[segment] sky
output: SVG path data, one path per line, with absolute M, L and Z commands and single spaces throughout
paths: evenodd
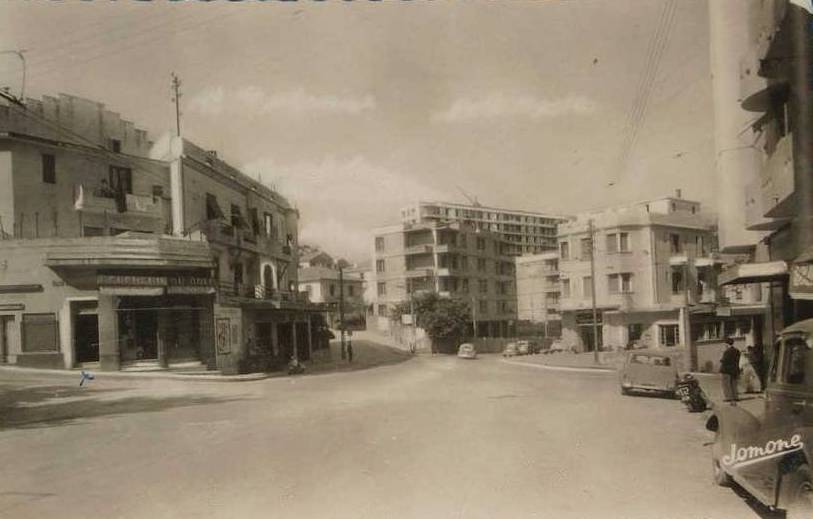
M 355 261 L 369 261 L 373 228 L 398 222 L 401 207 L 420 199 L 465 202 L 468 195 L 489 206 L 568 214 L 681 192 L 713 211 L 715 198 L 711 179 L 714 169 L 713 126 L 709 61 L 708 10 L 706 0 L 678 0 L 660 60 L 651 59 L 651 47 L 668 0 L 493 0 L 209 3 L 205 2 L 25 2 L 0 4 L 0 51 L 26 50 L 26 97 L 67 93 L 99 101 L 149 131 L 154 140 L 175 127 L 175 115 L 170 88 L 172 71 L 181 78 L 182 134 L 286 195 L 300 210 L 300 240 Z M 18 93 L 22 87 L 19 58 L 0 53 L 0 84 Z M 642 84 L 649 84 L 647 110 L 635 112 Z M 638 135 L 626 161 L 619 159 L 631 135 Z M 635 134 L 628 121 L 641 115 Z

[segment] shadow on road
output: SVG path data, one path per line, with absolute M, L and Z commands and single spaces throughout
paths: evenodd
M 73 424 L 80 420 L 105 416 L 162 411 L 173 408 L 224 403 L 239 399 L 237 398 L 219 398 L 197 395 L 171 396 L 151 396 L 109 397 L 109 393 L 124 392 L 119 389 L 101 389 L 51 385 L 47 386 L 37 385 L 7 390 L 8 386 L 0 387 L 0 431 L 11 429 L 28 429 Z
M 341 358 L 341 346 L 339 341 L 331 341 L 330 346 L 329 356 L 314 359 L 308 366 L 305 374 L 320 374 L 334 372 L 345 372 L 365 370 L 378 367 L 402 363 L 412 358 L 411 354 L 402 350 L 370 341 L 364 340 L 352 340 L 353 362 Z
M 742 499 L 744 503 L 748 505 L 761 519 L 785 519 L 786 515 L 784 511 L 772 510 L 765 506 L 752 496 L 744 489 L 735 483 L 734 482 L 731 489 L 736 495 Z

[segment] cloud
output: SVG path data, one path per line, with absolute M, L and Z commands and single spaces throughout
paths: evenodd
M 240 114 L 275 113 L 284 112 L 295 115 L 307 114 L 312 115 L 356 115 L 376 108 L 375 98 L 369 94 L 363 96 L 320 94 L 308 93 L 302 88 L 280 92 L 269 93 L 260 87 L 250 86 L 227 92 L 222 86 L 205 88 L 192 96 L 189 102 L 189 109 L 203 115 L 220 115 L 226 112 Z
M 259 173 L 265 183 L 274 187 L 300 209 L 301 214 L 300 227 L 300 239 L 321 247 L 333 254 L 359 261 L 368 259 L 372 245 L 372 228 L 397 223 L 400 219 L 400 208 L 420 199 L 438 199 L 442 197 L 440 193 L 407 174 L 374 164 L 361 155 L 346 158 L 327 157 L 318 161 L 306 161 L 288 165 L 277 164 L 271 159 L 262 159 L 246 165 L 243 170 L 255 178 Z
M 546 99 L 525 95 L 511 95 L 503 93 L 495 93 L 486 96 L 463 98 L 454 101 L 448 109 L 433 116 L 433 120 L 447 123 L 468 122 L 486 119 L 510 117 L 523 117 L 533 119 L 553 118 L 568 115 L 589 115 L 597 110 L 596 103 L 588 98 L 582 96 L 572 95 L 556 99 Z

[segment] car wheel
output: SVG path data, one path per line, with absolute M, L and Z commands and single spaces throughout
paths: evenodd
M 811 478 L 810 470 L 808 466 L 804 465 L 794 473 L 789 482 L 793 486 L 788 489 L 790 493 L 788 501 L 789 504 L 786 510 L 786 519 L 808 519 L 813 517 L 813 482 Z
M 714 480 L 716 484 L 720 486 L 727 487 L 731 485 L 732 481 L 731 477 L 723 468 L 718 458 L 714 457 L 712 458 L 713 472 Z

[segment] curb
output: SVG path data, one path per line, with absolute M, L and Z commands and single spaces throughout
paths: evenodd
M 197 381 L 208 382 L 238 382 L 262 380 L 271 377 L 275 375 L 264 373 L 257 373 L 241 375 L 185 375 L 177 373 L 167 372 L 138 372 L 102 371 L 100 372 L 93 372 L 96 377 L 113 378 L 119 378 L 123 379 L 130 378 L 150 379 L 183 380 L 193 382 Z M 75 378 L 81 371 L 72 369 L 68 370 L 63 370 L 19 367 L 15 366 L 0 366 L 0 372 L 10 372 L 26 374 L 35 374 L 65 376 Z
M 615 368 L 607 367 L 586 367 L 582 368 L 578 367 L 554 366 L 530 363 L 518 361 L 513 361 L 501 359 L 500 362 L 507 364 L 510 364 L 524 366 L 553 371 L 563 371 L 587 373 L 613 373 L 617 371 Z

